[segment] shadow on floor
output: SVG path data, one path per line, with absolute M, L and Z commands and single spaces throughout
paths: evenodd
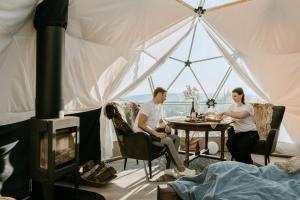
M 55 186 L 54 191 L 55 189 L 54 195 L 54 199 L 57 200 L 105 200 L 105 199 L 102 195 L 98 194 L 97 193 L 79 189 L 76 193 L 74 188 L 67 187 L 61 186 Z M 41 194 L 39 193 L 37 193 L 28 200 L 43 200 L 43 198 Z

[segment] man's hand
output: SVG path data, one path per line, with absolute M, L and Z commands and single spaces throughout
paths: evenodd
M 160 120 L 159 123 L 159 128 L 165 129 L 166 127 L 166 125 L 163 120 Z
M 171 128 L 168 126 L 166 126 L 165 129 L 165 133 L 170 134 L 171 134 Z
M 156 137 L 158 137 L 162 139 L 166 137 L 166 133 L 160 132 L 156 132 Z

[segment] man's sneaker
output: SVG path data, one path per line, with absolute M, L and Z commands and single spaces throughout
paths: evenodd
M 164 175 L 172 176 L 173 178 L 174 170 L 172 169 L 165 169 L 164 171 Z
M 195 175 L 196 174 L 196 170 L 192 170 L 188 168 L 185 168 L 185 170 L 181 172 L 179 170 L 178 173 L 179 175 L 184 176 Z
M 165 170 L 164 171 L 164 175 L 170 176 L 176 178 L 176 179 L 180 177 L 180 175 L 173 169 L 167 169 Z

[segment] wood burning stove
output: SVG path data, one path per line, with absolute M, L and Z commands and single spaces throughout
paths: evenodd
M 32 118 L 31 123 L 32 130 L 31 141 L 31 150 L 32 160 L 31 166 L 32 175 L 35 180 L 42 181 L 47 180 L 52 178 L 50 174 L 56 175 L 55 173 L 62 171 L 71 171 L 75 169 L 74 167 L 77 167 L 78 159 L 79 131 L 79 117 L 66 117 L 61 119 L 60 118 L 54 119 L 40 119 Z
M 31 123 L 31 164 L 32 192 L 34 198 L 36 193 L 39 193 L 40 188 L 43 190 L 43 196 L 36 199 L 53 200 L 53 195 L 54 181 L 70 173 L 75 174 L 75 194 L 78 189 L 78 156 L 79 134 L 79 118 L 75 117 L 63 117 L 63 110 L 62 79 L 63 75 L 65 43 L 65 30 L 67 27 L 68 5 L 68 0 L 53 1 L 51 0 L 44 0 L 37 6 L 34 19 L 34 26 L 36 30 L 36 91 L 35 106 L 36 118 L 32 118 Z M 35 187 L 37 184 L 42 187 Z
M 35 182 L 41 183 L 44 195 L 44 199 L 53 199 L 53 185 L 55 180 L 73 172 L 75 179 L 75 188 L 78 189 L 78 166 L 79 144 L 79 117 L 64 117 L 66 118 L 46 119 L 41 119 L 31 118 L 31 125 L 32 129 L 31 134 L 31 173 L 32 181 Z

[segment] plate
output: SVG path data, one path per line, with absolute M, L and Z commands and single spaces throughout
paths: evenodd
M 204 122 L 204 121 L 199 119 L 193 120 L 190 118 L 188 118 L 183 121 L 187 122 L 196 123 Z
M 221 122 L 223 120 L 219 119 L 205 119 L 206 122 Z

